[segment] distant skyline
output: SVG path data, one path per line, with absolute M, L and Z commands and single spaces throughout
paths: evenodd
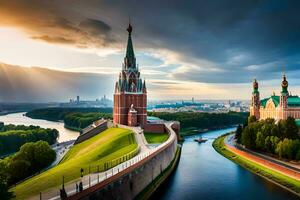
M 258 80 L 262 97 L 267 97 L 274 92 L 279 93 L 282 72 L 286 72 L 289 83 L 289 90 L 294 94 L 300 94 L 300 18 L 299 13 L 300 1 L 252 1 L 178 1 L 172 1 L 172 5 L 167 1 L 128 1 L 114 0 L 110 1 L 90 0 L 83 1 L 49 0 L 22 0 L 8 1 L 0 0 L 0 64 L 0 101 L 32 101 L 37 102 L 60 101 L 79 95 L 87 99 L 96 99 L 106 94 L 111 100 L 117 73 L 121 68 L 125 51 L 127 36 L 126 28 L 130 17 L 133 28 L 133 44 L 142 75 L 147 81 L 149 99 L 208 99 L 251 99 L 251 82 L 255 76 Z

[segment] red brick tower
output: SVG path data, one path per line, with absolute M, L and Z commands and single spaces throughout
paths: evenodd
M 258 83 L 256 79 L 254 79 L 253 85 L 252 100 L 251 99 L 250 115 L 251 115 L 255 116 L 258 121 L 260 118 L 260 94 L 258 88 Z
M 114 124 L 120 124 L 132 126 L 139 126 L 143 127 L 147 122 L 147 94 L 145 80 L 144 83 L 140 77 L 140 73 L 136 63 L 131 36 L 132 31 L 132 27 L 129 23 L 127 30 L 129 34 L 128 37 L 127 47 L 126 54 L 122 68 L 122 70 L 119 75 L 119 78 L 115 85 L 114 102 L 113 118 Z

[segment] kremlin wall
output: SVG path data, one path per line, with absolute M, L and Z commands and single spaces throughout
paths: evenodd
M 177 143 L 177 135 L 171 127 L 175 124 L 169 123 L 165 124 L 165 125 L 169 135 L 169 139 L 165 142 L 143 159 L 121 172 L 114 175 L 104 181 L 89 188 L 68 198 L 73 200 L 82 199 L 116 199 L 129 200 L 138 198 L 139 199 L 147 199 L 164 180 L 170 175 L 177 165 L 179 161 L 180 155 L 180 149 Z

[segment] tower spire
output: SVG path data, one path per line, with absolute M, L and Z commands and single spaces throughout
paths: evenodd
M 133 29 L 130 22 L 130 18 L 129 21 L 129 22 L 127 30 L 128 32 L 128 39 L 127 44 L 126 55 L 124 59 L 125 69 L 132 68 L 136 68 L 136 61 L 135 57 L 134 52 L 132 41 L 131 34 Z
M 254 78 L 253 83 L 253 93 L 258 93 L 258 83 L 256 78 Z
M 283 73 L 283 77 L 282 75 L 283 79 L 281 84 L 282 88 L 282 93 L 284 94 L 288 94 L 288 81 L 287 81 L 285 73 Z

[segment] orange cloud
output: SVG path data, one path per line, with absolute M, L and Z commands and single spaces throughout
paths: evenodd
M 109 25 L 100 19 L 93 19 L 82 16 L 72 10 L 61 1 L 39 0 L 18 0 L 10 1 L 0 0 L 0 26 L 5 26 L 16 27 L 24 31 L 33 39 L 41 40 L 50 43 L 57 43 L 78 46 L 76 47 L 84 48 L 88 47 L 97 48 L 105 46 L 111 46 L 116 45 L 116 41 Z

